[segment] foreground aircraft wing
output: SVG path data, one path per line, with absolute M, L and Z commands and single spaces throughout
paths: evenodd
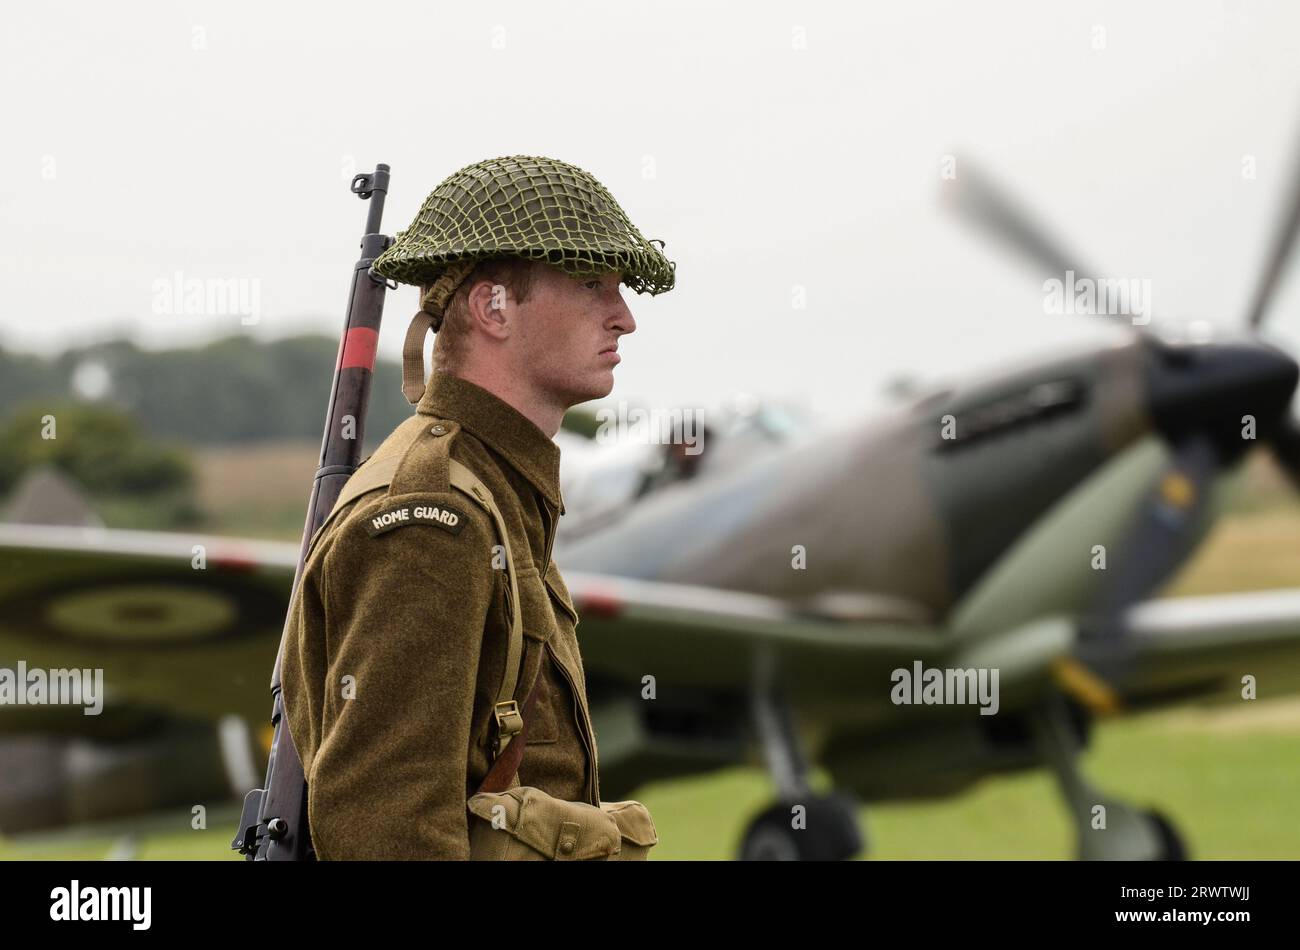
M 1087 653 L 1079 649 L 1077 620 L 1069 617 L 1045 617 L 981 641 L 965 642 L 952 638 L 942 625 L 921 621 L 882 598 L 882 609 L 849 620 L 802 613 L 783 600 L 761 595 L 580 573 L 564 574 L 581 620 L 578 630 L 585 665 L 593 677 L 638 681 L 649 673 L 662 683 L 713 690 L 745 690 L 768 660 L 789 696 L 828 707 L 857 705 L 860 715 L 888 713 L 891 674 L 919 662 L 928 667 L 999 668 L 1004 694 L 1029 696 L 1058 676 L 1057 666 Z M 1127 614 L 1135 656 L 1129 693 L 1135 699 L 1240 694 L 1243 676 L 1254 675 L 1261 696 L 1300 692 L 1300 588 L 1210 596 L 1155 600 L 1136 605 Z
M 0 667 L 104 669 L 105 690 L 113 703 L 147 706 L 200 719 L 238 714 L 258 723 L 269 715 L 269 682 L 297 557 L 297 545 L 184 534 L 88 528 L 0 524 Z M 672 687 L 746 692 L 762 670 L 775 670 L 790 697 L 841 708 L 887 703 L 891 672 L 920 662 L 928 666 L 998 666 L 1004 688 L 1045 678 L 1054 660 L 1073 651 L 1076 625 L 1066 618 L 1047 618 L 982 643 L 962 644 L 908 605 L 886 597 L 864 598 L 852 617 L 826 616 L 765 595 L 572 572 L 564 577 L 577 610 L 584 665 L 596 680 L 639 683 L 647 674 Z M 1240 690 L 1241 676 L 1255 676 L 1261 696 L 1300 690 L 1300 589 L 1147 601 L 1127 614 L 1137 655 L 1135 692 L 1152 695 Z M 58 711 L 10 707 L 0 729 L 22 730 Z
M 1146 601 L 1130 609 L 1125 621 L 1137 658 L 1132 671 L 1134 691 L 1151 695 L 1175 692 L 1218 693 L 1227 698 L 1241 697 L 1244 677 L 1251 676 L 1259 699 L 1300 691 L 1300 589 L 1282 589 L 1206 596 L 1184 597 Z
M 269 680 L 283 624 L 297 556 L 297 545 L 228 539 L 211 536 L 24 524 L 0 524 L 0 667 L 14 669 L 20 661 L 29 669 L 102 669 L 107 705 L 145 707 L 206 720 L 234 713 L 260 723 L 270 715 Z M 0 728 L 8 732 L 62 725 L 74 731 L 85 725 L 81 707 L 6 706 Z
M 782 600 L 765 595 L 567 571 L 563 576 L 580 618 L 578 632 L 585 668 L 596 678 L 638 682 L 647 674 L 675 687 L 733 691 L 753 686 L 755 674 L 765 668 L 779 670 L 781 681 L 796 693 L 860 695 L 866 679 L 888 685 L 890 670 L 918 659 L 933 659 L 951 652 L 952 646 L 941 630 L 908 605 L 891 598 L 865 599 L 852 619 L 809 612 Z
M 102 669 L 110 705 L 150 708 L 184 716 L 209 719 L 236 713 L 258 723 L 269 715 L 269 675 L 279 642 L 297 555 L 296 545 L 185 534 L 39 525 L 0 524 L 0 666 L 51 669 Z M 579 612 L 584 665 L 602 678 L 633 682 L 652 672 L 673 685 L 725 691 L 747 687 L 758 663 L 773 659 L 788 682 L 810 684 L 826 695 L 855 695 L 867 676 L 887 684 L 889 671 L 918 657 L 937 656 L 946 649 L 942 633 L 888 597 L 869 602 L 867 614 L 848 621 L 801 613 L 782 601 L 764 596 L 595 575 L 565 575 Z M 24 731 L 57 723 L 75 732 L 83 725 L 80 708 L 7 708 L 1 731 Z
M 297 556 L 297 545 L 185 534 L 42 525 L 0 524 L 0 666 L 51 669 L 102 669 L 110 705 L 140 707 L 208 720 L 233 713 L 258 723 L 269 716 L 269 674 L 277 651 Z M 856 695 L 865 676 L 887 684 L 889 671 L 918 657 L 935 657 L 946 649 L 941 632 L 892 599 L 869 600 L 867 614 L 848 621 L 802 613 L 782 601 L 764 596 L 595 575 L 565 575 L 578 609 L 584 666 L 603 678 L 633 683 L 652 672 L 674 685 L 724 691 L 747 687 L 758 663 L 774 659 L 788 682 L 809 684 L 825 695 Z M 24 731 L 56 724 L 74 732 L 85 726 L 80 708 L 8 707 L 0 731 Z

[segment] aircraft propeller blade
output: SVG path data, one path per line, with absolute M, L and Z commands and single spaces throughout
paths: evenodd
M 1254 331 L 1259 331 L 1288 262 L 1300 225 L 1300 160 L 1296 160 L 1293 168 L 1291 188 L 1269 254 L 1266 258 L 1247 317 L 1247 324 Z
M 1286 415 L 1270 440 L 1275 459 L 1296 489 L 1300 492 L 1300 423 L 1294 416 Z
M 1064 249 L 1035 218 L 1032 214 L 1013 200 L 1008 192 L 965 159 L 958 164 L 955 178 L 944 184 L 944 201 L 963 218 L 1012 247 L 1048 275 L 1064 280 L 1068 271 L 1074 271 L 1076 282 L 1085 278 L 1096 279 L 1095 273 L 1083 265 L 1077 255 Z M 1118 317 L 1133 326 L 1130 313 L 1105 314 Z
M 1093 611 L 1094 622 L 1086 627 L 1079 656 L 1086 666 L 1117 692 L 1121 692 L 1132 658 L 1124 622 L 1126 610 L 1149 597 L 1183 560 L 1198 539 L 1196 530 L 1221 460 L 1209 435 L 1194 432 L 1177 445 L 1171 462 L 1158 477 L 1128 539 L 1112 554 L 1107 577 Z

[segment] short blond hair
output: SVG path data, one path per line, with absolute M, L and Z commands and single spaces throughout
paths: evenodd
M 537 267 L 541 262 L 522 258 L 505 258 L 480 261 L 455 290 L 446 305 L 441 326 L 436 334 L 432 357 L 434 372 L 456 372 L 462 365 L 470 332 L 470 317 L 467 300 L 471 288 L 479 281 L 486 280 L 501 286 L 516 303 L 525 302 L 533 286 Z M 427 293 L 431 285 L 421 285 L 421 297 Z

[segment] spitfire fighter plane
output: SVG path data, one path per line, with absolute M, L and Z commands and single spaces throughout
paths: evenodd
M 1293 479 L 1300 475 L 1300 428 L 1289 412 L 1299 372 L 1294 359 L 1257 336 L 1300 220 L 1300 192 L 1293 199 L 1251 311 L 1251 335 L 1231 342 L 1174 343 L 1138 326 L 1124 342 L 1010 368 L 928 392 L 877 418 L 817 433 L 758 410 L 711 429 L 698 458 L 668 446 L 605 446 L 562 434 L 566 514 L 555 553 L 574 600 L 606 795 L 620 798 L 648 780 L 706 772 L 761 757 L 776 784 L 776 803 L 751 821 L 739 851 L 743 858 L 847 858 L 863 849 L 854 803 L 954 794 L 989 774 L 1032 767 L 1052 770 L 1075 827 L 1079 857 L 1147 859 L 1184 857 L 1182 837 L 1167 819 L 1090 786 L 1077 763 L 1094 717 L 1167 702 L 1240 695 L 1244 677 L 1258 677 L 1272 695 L 1300 689 L 1300 590 L 1161 600 L 1149 599 L 1204 538 L 1216 515 L 1217 488 L 1252 448 L 1268 445 Z M 265 673 L 276 653 L 298 546 L 68 526 L 2 525 L 0 534 L 0 654 L 36 667 L 104 667 L 112 707 L 164 711 L 188 720 L 264 722 L 268 712 Z M 1058 274 L 1085 269 L 1057 250 L 988 181 L 964 175 L 958 205 Z M 76 728 L 81 722 L 63 710 L 29 711 L 22 728 Z M 808 785 L 812 765 L 824 767 L 836 790 L 818 795 Z M 802 806 L 807 827 L 793 830 L 790 809 Z M 969 685 L 962 702 L 945 689 Z
M 809 438 L 772 437 L 737 465 L 697 464 L 689 478 L 611 506 L 588 528 L 579 516 L 555 552 L 583 616 L 583 647 L 594 711 L 603 710 L 602 779 L 615 788 L 734 761 L 755 737 L 777 787 L 778 803 L 753 821 L 741 847 L 743 857 L 832 858 L 848 856 L 861 844 L 847 799 L 808 790 L 809 763 L 821 763 L 838 787 L 867 802 L 956 791 L 994 771 L 1045 766 L 1055 773 L 1084 858 L 1179 858 L 1187 854 L 1179 832 L 1157 811 L 1140 811 L 1088 785 L 1077 762 L 1094 716 L 1192 697 L 1236 696 L 1264 670 L 1273 693 L 1300 690 L 1300 590 L 1146 601 L 1183 564 L 1213 523 L 1223 481 L 1256 445 L 1267 445 L 1292 480 L 1300 485 L 1300 425 L 1289 412 L 1300 371 L 1292 357 L 1257 337 L 1300 226 L 1300 187 L 1296 184 L 1248 316 L 1249 337 L 1196 344 L 1171 343 L 1119 310 L 1134 332 L 1121 343 L 1026 365 L 930 392 L 888 415 Z M 987 179 L 969 171 L 950 194 L 960 211 L 1025 253 L 1051 276 L 1086 272 Z M 930 670 L 964 674 L 970 698 L 978 671 L 998 671 L 1000 698 L 995 715 L 959 702 L 914 703 L 903 685 Z M 655 700 L 642 701 L 626 685 L 650 676 Z M 807 807 L 807 829 L 791 829 L 791 806 Z

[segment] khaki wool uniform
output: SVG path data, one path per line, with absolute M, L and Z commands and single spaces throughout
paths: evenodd
M 497 396 L 457 376 L 435 371 L 413 417 L 399 425 L 362 467 L 398 463 L 390 484 L 338 506 L 313 539 L 285 633 L 282 678 L 286 720 L 308 781 L 308 825 L 320 859 L 467 859 L 470 854 L 467 802 L 490 768 L 496 728 L 493 713 L 507 658 L 509 585 L 493 518 L 448 481 L 449 459 L 462 463 L 488 488 L 504 518 L 517 577 L 524 638 L 522 666 L 515 695 L 521 709 L 536 678 L 538 688 L 516 784 L 536 787 L 557 798 L 599 805 L 598 762 L 571 597 L 550 555 L 563 505 L 559 485 L 560 448 L 532 422 Z

